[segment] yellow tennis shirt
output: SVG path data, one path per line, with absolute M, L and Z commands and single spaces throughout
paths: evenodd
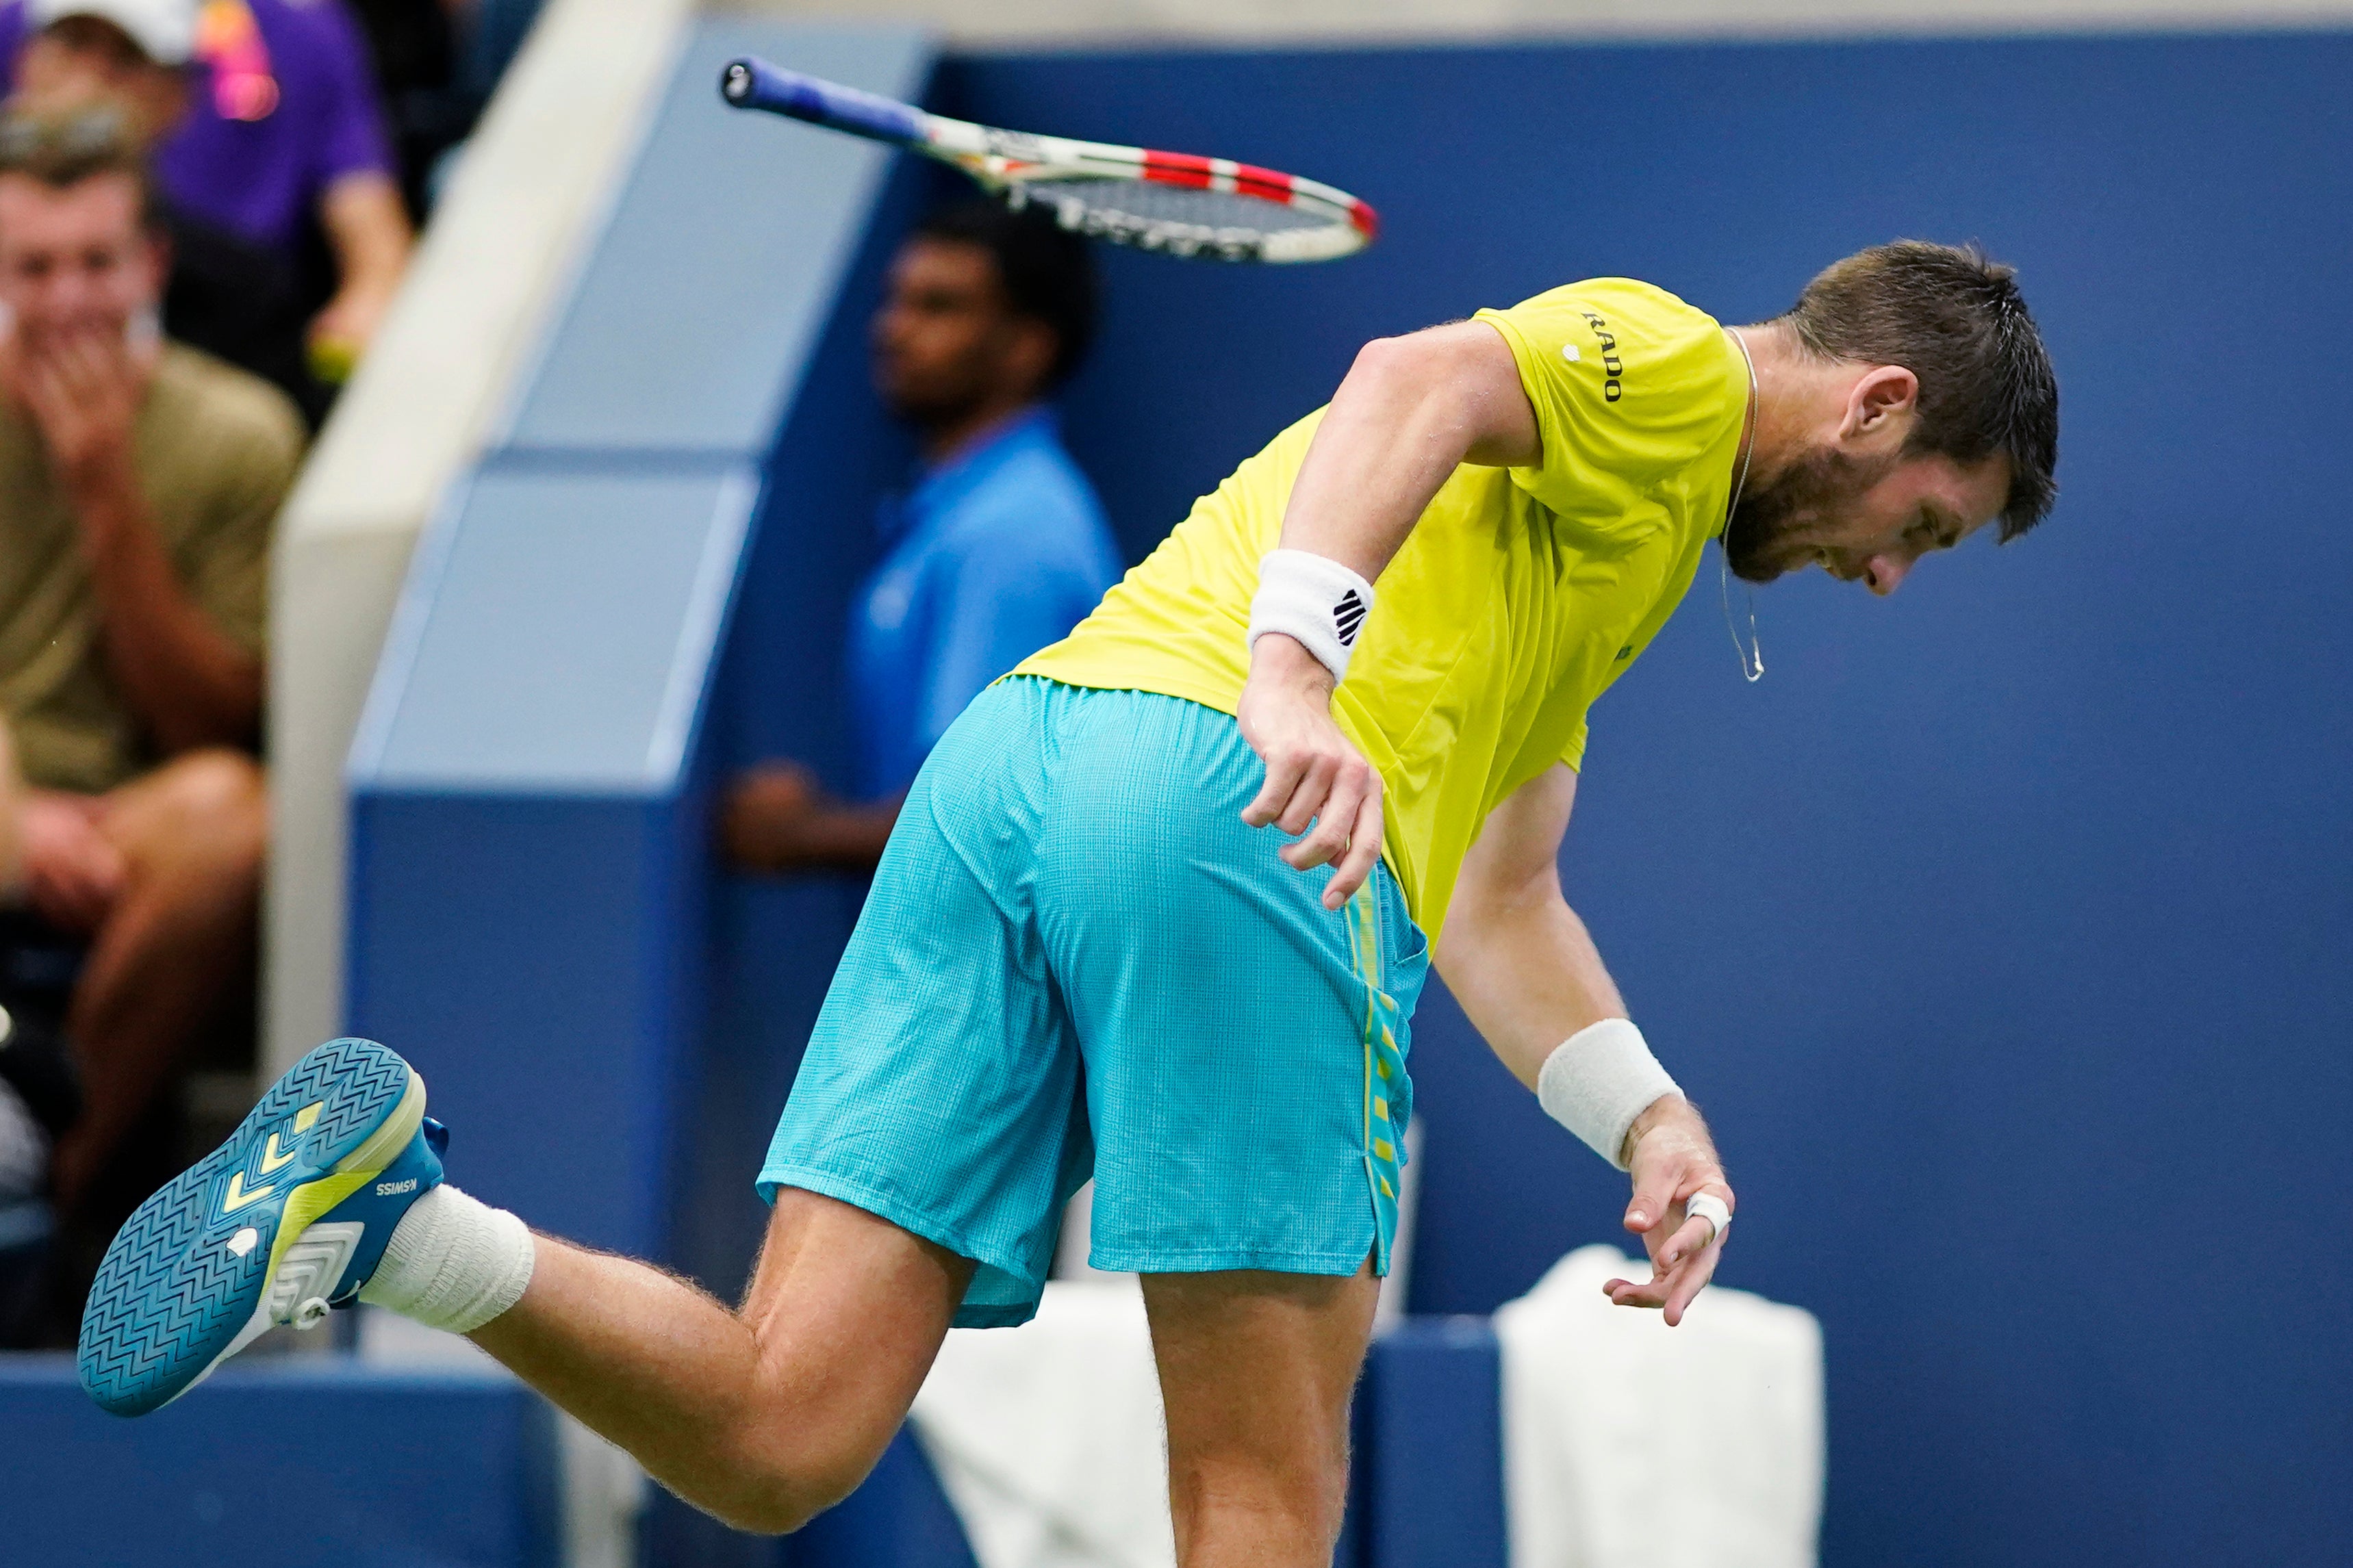
M 1384 855 L 1422 930 L 1438 933 L 1464 857 L 1496 804 L 1558 761 L 1581 765 L 1589 705 L 1648 645 L 1683 595 L 1724 517 L 1748 397 L 1742 354 L 1715 320 L 1660 289 L 1630 279 L 1602 279 L 1560 287 L 1508 310 L 1478 312 L 1509 343 L 1541 432 L 1542 463 L 1510 470 L 1463 465 L 1444 483 L 1378 581 L 1377 599 L 1333 702 L 1336 722 L 1379 771 L 1386 784 Z M 1289 492 L 1322 414 L 1319 409 L 1240 466 L 1064 640 L 1033 656 L 1016 670 L 1082 687 L 1151 690 L 1235 713 L 1249 668 L 1246 632 L 1261 556 L 1277 547 Z

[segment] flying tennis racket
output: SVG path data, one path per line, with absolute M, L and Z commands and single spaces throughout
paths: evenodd
M 733 107 L 761 110 L 902 147 L 958 167 L 1013 207 L 1040 204 L 1067 229 L 1147 250 L 1233 261 L 1282 263 L 1328 260 L 1355 252 L 1374 238 L 1377 219 L 1371 206 L 1343 191 L 1308 179 L 1232 161 L 1011 132 L 930 113 L 910 105 L 746 58 L 724 67 L 721 93 Z

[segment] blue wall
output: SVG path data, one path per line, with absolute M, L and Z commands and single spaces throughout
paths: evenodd
M 1885 605 L 1815 577 L 1758 596 L 1768 677 L 1742 685 L 1710 580 L 1599 710 L 1566 871 L 1649 1034 L 1715 1119 L 1744 1203 L 1725 1280 L 1811 1307 L 1825 1322 L 1831 1385 L 1830 1564 L 2159 1564 L 2336 1559 L 2353 1523 L 2346 1314 L 2353 913 L 2353 728 L 2342 668 L 2353 560 L 2349 285 L 2353 280 L 2353 37 L 979 58 L 944 71 L 941 106 L 1001 123 L 1230 155 L 1332 179 L 1379 206 L 1385 237 L 1360 259 L 1290 272 L 1108 255 L 1108 331 L 1071 398 L 1070 431 L 1136 554 L 1237 460 L 1330 391 L 1357 343 L 1597 273 L 1644 276 L 1735 322 L 1776 313 L 1827 260 L 1897 235 L 1978 241 L 2021 268 L 2064 384 L 2063 499 L 2043 534 L 1936 562 Z M 1574 1244 L 1610 1235 L 1623 1188 L 1538 1115 L 1439 995 L 1428 1003 L 1414 1058 L 1430 1138 L 1415 1306 L 1487 1310 Z
M 132 1423 L 101 1411 L 80 1388 L 70 1355 L 0 1354 L 0 1432 L 7 1436 L 6 1476 L 0 1498 L 0 1561 L 27 1568 L 206 1568 L 253 1562 L 346 1564 L 364 1568 L 560 1568 L 564 1553 L 557 1443 L 548 1407 L 512 1378 L 492 1369 L 389 1369 L 353 1364 L 343 1356 L 251 1356 L 224 1369 L 168 1410 Z

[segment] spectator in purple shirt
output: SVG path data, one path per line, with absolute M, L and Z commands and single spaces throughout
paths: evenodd
M 311 223 L 323 235 L 334 265 L 334 282 L 308 331 L 313 363 L 330 380 L 339 379 L 374 335 L 397 288 L 412 242 L 362 40 L 339 0 L 7 0 L 0 5 L 0 61 L 7 62 L 16 96 L 39 110 L 83 97 L 138 105 L 150 132 L 158 181 L 174 206 L 296 264 Z

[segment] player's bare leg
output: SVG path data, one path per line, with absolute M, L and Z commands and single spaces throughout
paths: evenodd
M 739 1311 L 645 1264 L 539 1237 L 530 1285 L 519 1303 L 470 1337 L 549 1399 L 632 1454 L 651 1475 L 691 1503 L 742 1529 L 786 1532 L 848 1494 L 868 1474 L 900 1426 L 938 1351 L 973 1266 L 870 1213 L 803 1190 L 780 1190 L 753 1284 Z
M 1325 1568 L 1331 1562 L 1345 1506 L 1350 1399 L 1370 1332 L 1379 1282 L 1368 1270 L 1346 1279 L 1258 1271 L 1146 1275 L 1144 1287 L 1167 1417 L 1171 1500 L 1178 1561 L 1183 1568 Z

